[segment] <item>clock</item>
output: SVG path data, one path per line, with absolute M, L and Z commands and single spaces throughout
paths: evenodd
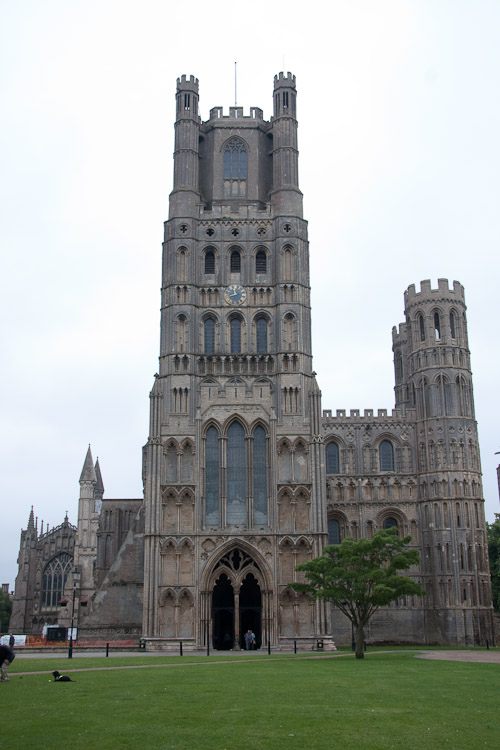
M 224 299 L 227 304 L 233 306 L 239 306 L 245 303 L 247 296 L 246 290 L 242 286 L 238 284 L 231 284 L 225 289 L 224 294 Z

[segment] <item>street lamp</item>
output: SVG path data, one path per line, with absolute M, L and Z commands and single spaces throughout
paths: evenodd
M 72 611 L 71 616 L 71 628 L 70 633 L 68 654 L 68 658 L 71 659 L 73 655 L 73 632 L 74 620 L 75 604 L 77 584 L 79 581 L 81 576 L 80 572 L 76 566 L 72 570 L 73 584 Z

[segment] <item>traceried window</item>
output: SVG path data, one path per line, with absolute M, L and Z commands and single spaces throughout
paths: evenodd
M 336 442 L 329 442 L 326 447 L 326 474 L 336 474 L 340 473 L 339 462 L 339 448 Z
M 265 274 L 267 271 L 267 256 L 265 250 L 259 250 L 256 254 L 255 269 L 257 274 Z
M 230 319 L 230 352 L 233 354 L 237 354 L 241 353 L 241 319 L 236 317 Z
M 73 557 L 67 553 L 60 553 L 57 557 L 53 558 L 46 566 L 43 574 L 42 587 L 42 607 L 56 607 L 63 597 L 65 585 L 73 566 Z
M 233 422 L 228 430 L 227 441 L 227 523 L 230 525 L 241 525 L 246 523 L 246 493 L 247 475 L 246 456 L 245 435 L 244 430 L 239 422 Z
M 205 319 L 203 326 L 204 326 L 204 354 L 214 354 L 215 350 L 215 320 L 209 317 Z
M 392 443 L 388 440 L 383 440 L 380 444 L 379 449 L 379 453 L 380 471 L 394 471 L 394 451 Z
M 215 255 L 212 250 L 208 250 L 205 254 L 204 263 L 204 270 L 205 274 L 215 274 Z
M 257 353 L 260 354 L 267 353 L 268 349 L 268 320 L 264 317 L 259 317 L 256 322 L 256 335 Z
M 229 180 L 247 180 L 247 165 L 248 161 L 246 148 L 244 144 L 241 140 L 234 138 L 226 146 L 224 152 L 224 179 Z
M 222 448 L 217 427 L 212 426 L 207 430 L 205 445 L 205 520 L 207 525 L 218 525 L 222 523 L 229 526 L 242 526 L 267 524 L 268 512 L 268 457 L 267 436 L 263 427 L 259 425 L 254 430 L 249 440 L 241 423 L 235 420 L 227 430 L 226 445 L 226 471 L 221 473 L 220 457 Z M 220 497 L 225 498 L 225 508 L 220 507 Z

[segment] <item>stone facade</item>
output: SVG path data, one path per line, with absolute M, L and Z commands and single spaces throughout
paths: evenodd
M 393 411 L 324 411 L 312 363 L 308 240 L 299 187 L 295 77 L 288 73 L 274 77 L 273 118 L 265 122 L 261 109 L 212 109 L 206 123 L 198 115 L 198 79 L 182 76 L 177 82 L 173 189 L 164 233 L 161 303 L 161 338 L 159 368 L 150 396 L 150 433 L 143 451 L 144 500 L 108 500 L 89 449 L 82 473 L 74 562 L 82 572 L 79 597 L 89 605 L 78 612 L 80 629 L 88 634 L 139 633 L 149 649 L 177 648 L 181 638 L 186 647 L 240 648 L 244 632 L 251 627 L 259 643 L 288 649 L 294 640 L 313 647 L 321 639 L 324 648 L 350 640 L 350 627 L 338 612 L 287 589 L 288 582 L 300 579 L 295 566 L 320 554 L 326 542 L 337 543 L 346 536 L 370 536 L 381 527 L 396 526 L 420 551 L 421 563 L 412 573 L 428 591 L 425 599 L 402 601 L 377 613 L 367 637 L 372 641 L 472 644 L 494 639 L 484 513 L 463 286 L 440 279 L 435 290 L 427 280 L 405 292 L 405 322 L 393 331 L 396 407 Z M 30 589 L 28 569 L 36 534 L 32 521 L 22 539 L 15 609 L 42 594 Z M 25 606 L 24 630 L 40 626 L 30 619 L 34 605 Z

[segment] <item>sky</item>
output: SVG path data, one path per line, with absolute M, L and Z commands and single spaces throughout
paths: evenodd
M 39 525 L 59 526 L 67 510 L 70 522 L 76 524 L 80 474 L 89 443 L 101 467 L 107 497 L 142 497 L 141 452 L 148 435 L 149 392 L 158 367 L 161 245 L 172 181 L 176 78 L 183 74 L 199 77 L 201 117 L 206 120 L 212 107 L 235 105 L 235 62 L 237 62 L 237 102 L 248 115 L 250 106 L 262 107 L 266 119 L 271 118 L 273 75 L 290 70 L 297 78 L 301 186 L 310 239 L 314 364 L 326 409 L 394 408 L 391 328 L 403 321 L 403 293 L 410 284 L 445 277 L 465 285 L 487 521 L 500 511 L 497 485 L 500 353 L 498 327 L 500 216 L 500 3 L 496 0 L 347 0 L 270 2 L 263 6 L 191 0 L 188 12 L 177 2 L 113 0 L 0 0 L 0 318 L 1 478 L 0 579 L 14 587 L 21 529 L 26 527 L 32 505 Z

